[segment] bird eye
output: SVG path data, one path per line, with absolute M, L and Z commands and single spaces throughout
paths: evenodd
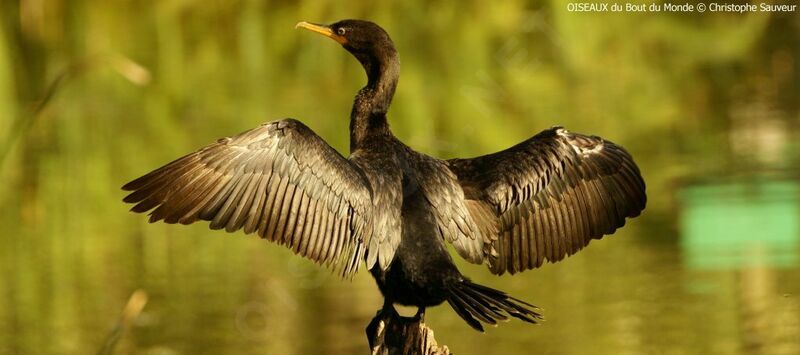
M 337 34 L 340 36 L 344 36 L 346 32 L 346 29 L 342 27 L 341 27 L 337 29 Z

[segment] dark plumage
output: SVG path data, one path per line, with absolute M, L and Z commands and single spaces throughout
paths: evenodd
M 470 159 L 441 160 L 416 152 L 401 142 L 390 131 L 386 117 L 399 77 L 399 60 L 392 41 L 383 29 L 368 21 L 346 20 L 327 26 L 299 22 L 299 26 L 334 39 L 357 58 L 367 72 L 368 84 L 357 93 L 350 118 L 350 158 L 344 158 L 301 122 L 291 119 L 274 121 L 210 145 L 166 165 L 123 186 L 131 192 L 123 201 L 135 204 L 133 212 L 150 212 L 150 221 L 187 224 L 200 220 L 210 221 L 211 228 L 233 232 L 240 229 L 287 246 L 297 254 L 340 271 L 343 277 L 353 276 L 364 259 L 386 300 L 386 307 L 394 303 L 418 306 L 422 316 L 425 308 L 446 302 L 475 329 L 512 317 L 534 323 L 540 318 L 534 306 L 493 289 L 473 283 L 458 271 L 444 243 L 451 242 L 460 256 L 473 263 L 487 263 L 494 274 L 515 273 L 541 266 L 544 261 L 556 262 L 623 226 L 626 218 L 637 216 L 646 207 L 645 185 L 634 162 L 625 149 L 601 138 L 571 133 L 556 126 L 504 151 Z

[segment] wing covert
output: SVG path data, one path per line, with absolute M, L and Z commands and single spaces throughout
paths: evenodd
M 492 238 L 496 234 L 486 234 L 475 220 L 479 217 L 470 213 L 470 201 L 466 199 L 455 175 L 443 161 L 415 152 L 408 149 L 406 161 L 413 162 L 413 166 L 406 168 L 407 174 L 411 177 L 410 182 L 414 185 L 404 187 L 407 193 L 416 189 L 420 190 L 432 208 L 439 234 L 447 241 L 452 243 L 459 255 L 469 262 L 479 264 L 483 262 L 486 255 L 493 255 L 497 254 L 492 250 Z

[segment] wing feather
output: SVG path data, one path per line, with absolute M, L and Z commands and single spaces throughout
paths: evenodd
M 371 194 L 368 183 L 359 169 L 330 147 L 310 129 L 298 121 L 288 119 L 267 123 L 238 135 L 222 139 L 195 152 L 182 157 L 127 184 L 122 188 L 131 192 L 123 201 L 134 204 L 132 211 L 141 213 L 150 211 L 150 221 L 189 224 L 199 220 L 207 220 L 211 229 L 224 229 L 228 232 L 242 230 L 247 234 L 256 233 L 266 239 L 285 245 L 295 253 L 340 271 L 343 277 L 349 277 L 357 271 L 372 234 L 371 217 Z
M 514 273 L 541 266 L 546 261 L 555 262 L 575 253 L 587 245 L 591 239 L 598 239 L 613 232 L 625 224 L 625 219 L 638 216 L 646 205 L 645 184 L 633 159 L 622 147 L 598 137 L 571 133 L 559 127 L 554 127 L 504 151 L 470 159 L 454 159 L 447 161 L 449 167 L 456 175 L 468 202 L 468 210 L 484 235 L 492 244 L 498 255 L 488 258 L 491 270 L 499 275 L 507 271 Z M 479 216 L 481 210 L 492 211 L 492 217 Z

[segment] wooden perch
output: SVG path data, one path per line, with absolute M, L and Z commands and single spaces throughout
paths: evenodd
M 366 329 L 371 355 L 392 355 L 396 354 L 411 355 L 452 355 L 446 345 L 438 346 L 432 330 L 424 324 L 423 320 L 417 317 L 401 317 L 390 304 L 379 310 Z

